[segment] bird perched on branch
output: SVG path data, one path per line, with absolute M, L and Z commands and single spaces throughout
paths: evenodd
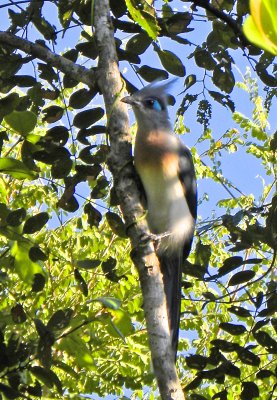
M 167 306 L 168 317 L 173 351 L 176 357 L 178 342 L 180 317 L 182 261 L 188 257 L 191 247 L 195 224 L 197 208 L 197 194 L 195 173 L 190 151 L 173 132 L 168 113 L 168 91 L 172 81 L 164 83 L 156 81 L 131 95 L 126 97 L 121 100 L 131 105 L 134 111 L 137 122 L 137 130 L 134 153 L 135 167 L 141 180 L 146 195 L 147 213 L 147 219 L 150 231 L 157 237 L 157 252 L 163 277 Z

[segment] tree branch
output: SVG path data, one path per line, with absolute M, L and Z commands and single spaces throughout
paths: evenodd
M 144 310 L 154 369 L 162 400 L 184 400 L 184 395 L 176 371 L 174 356 L 171 347 L 163 282 L 158 260 L 155 254 L 153 244 L 149 239 L 149 233 L 145 218 L 142 218 L 144 211 L 140 202 L 140 195 L 136 184 L 131 153 L 131 136 L 129 132 L 128 114 L 126 104 L 120 102 L 124 88 L 118 67 L 118 60 L 114 40 L 114 32 L 110 15 L 109 0 L 95 0 L 94 15 L 94 23 L 96 40 L 99 52 L 99 60 L 97 73 L 99 86 L 103 95 L 108 117 L 107 131 L 109 135 L 111 150 L 109 158 L 109 167 L 113 175 L 115 186 L 133 248 L 132 255 L 133 260 L 138 269 L 143 295 Z M 146 238 L 145 242 L 141 238 Z
M 95 72 L 77 64 L 66 58 L 60 55 L 55 54 L 45 47 L 37 43 L 31 42 L 25 39 L 20 38 L 15 35 L 0 30 L 0 43 L 7 45 L 20 50 L 28 54 L 30 54 L 56 68 L 66 74 L 71 78 L 79 82 L 86 84 L 90 87 L 95 87 L 96 81 Z
M 213 14 L 214 16 L 223 21 L 227 24 L 240 39 L 243 46 L 246 46 L 250 44 L 247 39 L 244 35 L 240 25 L 232 18 L 228 15 L 226 14 L 222 11 L 210 4 L 209 0 L 192 0 L 193 4 L 202 8 L 203 8 Z

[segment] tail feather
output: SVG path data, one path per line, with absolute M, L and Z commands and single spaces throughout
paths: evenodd
M 168 315 L 170 332 L 171 336 L 172 346 L 176 359 L 178 343 L 179 334 L 180 316 L 181 300 L 182 268 L 182 255 L 169 255 L 164 254 L 159 257 L 160 261 L 161 269 L 163 276 L 164 286 L 167 304 L 167 311 Z

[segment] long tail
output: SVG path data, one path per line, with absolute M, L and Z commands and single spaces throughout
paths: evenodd
M 163 254 L 159 256 L 160 263 L 163 276 L 164 285 L 167 304 L 167 308 L 172 344 L 172 348 L 174 352 L 176 361 L 179 334 L 180 316 L 181 301 L 182 265 L 182 255 L 180 251 L 180 255 L 171 255 Z

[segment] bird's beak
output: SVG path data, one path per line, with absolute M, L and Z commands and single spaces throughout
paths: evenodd
M 121 101 L 128 104 L 133 105 L 137 104 L 136 103 L 136 102 L 132 96 L 127 96 L 123 98 L 122 97 Z

